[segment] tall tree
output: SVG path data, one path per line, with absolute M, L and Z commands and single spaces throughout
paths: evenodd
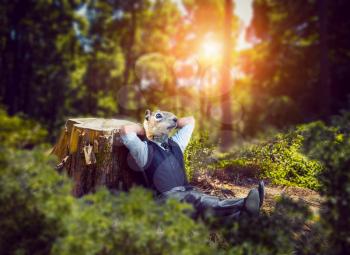
M 328 38 L 328 9 L 327 0 L 320 0 L 318 4 L 319 4 L 319 22 L 320 52 L 320 80 L 321 94 L 323 99 L 320 103 L 321 115 L 324 117 L 328 117 L 331 111 L 331 100 L 330 77 L 329 55 Z
M 0 93 L 1 102 L 6 106 L 10 114 L 21 112 L 41 121 L 51 130 L 60 123 L 69 110 L 63 106 L 67 103 L 65 99 L 74 91 L 74 81 L 77 75 L 76 71 L 80 68 L 78 59 L 82 52 L 73 24 L 83 21 L 76 15 L 75 11 L 82 1 L 72 1 L 64 0 L 52 1 L 16 0 L 12 1 L 2 0 L 0 6 L 1 25 L 0 30 L 0 82 L 2 86 Z
M 245 71 L 252 76 L 251 93 L 253 97 L 251 108 L 246 120 L 248 134 L 252 134 L 261 128 L 270 125 L 281 127 L 290 124 L 310 120 L 318 116 L 320 98 L 315 96 L 315 90 L 319 88 L 318 80 L 319 74 L 319 56 L 318 29 L 317 10 L 314 1 L 297 1 L 257 0 L 253 2 L 254 14 L 249 33 L 257 43 L 253 49 L 244 53 L 247 59 L 245 67 Z
M 257 44 L 255 48 L 245 53 L 247 58 L 245 69 L 252 77 L 252 88 L 253 100 L 250 117 L 247 121 L 250 125 L 249 129 L 253 132 L 262 126 L 271 124 L 279 127 L 320 118 L 326 119 L 330 114 L 334 114 L 348 105 L 348 99 L 350 92 L 350 87 L 345 85 L 350 77 L 350 59 L 349 54 L 350 46 L 350 33 L 348 27 L 350 23 L 350 18 L 346 10 L 350 8 L 350 1 L 329 1 L 323 0 L 317 1 L 289 0 L 285 1 L 269 0 L 254 0 L 254 15 L 250 29 L 250 33 Z
M 233 137 L 232 129 L 233 125 L 232 121 L 231 96 L 231 80 L 232 54 L 233 41 L 232 38 L 233 14 L 233 4 L 232 0 L 225 0 L 225 9 L 224 32 L 224 42 L 223 61 L 221 69 L 221 86 L 220 90 L 221 96 L 221 107 L 222 117 L 220 130 L 221 134 L 220 135 L 222 148 L 224 149 L 231 145 Z
M 119 5 L 119 1 L 89 1 L 85 8 L 85 15 L 88 20 L 88 28 L 84 42 L 86 46 L 86 56 L 87 60 L 86 71 L 83 80 L 82 89 L 86 90 L 85 97 L 81 100 L 84 107 L 84 111 L 90 115 L 95 115 L 110 116 L 119 110 L 116 98 L 116 94 L 122 82 L 125 63 L 125 58 L 122 49 L 121 43 L 122 37 L 122 33 L 125 28 L 121 27 L 121 17 L 119 13 L 123 12 L 122 6 Z

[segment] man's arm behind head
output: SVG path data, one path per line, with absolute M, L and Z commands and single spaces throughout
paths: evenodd
M 181 128 L 185 126 L 186 125 L 190 124 L 194 125 L 195 124 L 195 120 L 193 116 L 189 116 L 187 117 L 183 117 L 177 120 L 177 128 Z
M 179 128 L 179 130 L 171 137 L 173 141 L 175 141 L 180 147 L 183 153 L 185 150 L 185 149 L 189 143 L 195 126 L 195 120 L 193 116 L 188 116 L 190 117 L 185 117 L 178 119 L 177 124 L 177 128 Z
M 126 135 L 132 133 L 137 133 L 135 134 L 143 136 L 145 135 L 145 131 L 142 125 L 140 124 L 132 124 L 128 125 L 125 125 L 120 128 L 120 131 L 121 135 Z

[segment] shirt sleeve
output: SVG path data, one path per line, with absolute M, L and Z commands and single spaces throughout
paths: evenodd
M 139 138 L 136 133 L 127 133 L 129 134 L 121 135 L 121 139 L 124 145 L 128 148 L 131 155 L 136 162 L 136 163 L 140 168 L 140 170 L 143 170 L 144 166 L 146 165 L 148 157 L 148 150 L 147 143 Z
M 184 152 L 189 142 L 193 132 L 194 128 L 194 124 L 187 124 L 177 131 L 171 138 L 174 141 L 179 145 L 182 151 L 183 152 Z

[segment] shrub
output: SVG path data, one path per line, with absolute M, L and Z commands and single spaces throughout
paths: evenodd
M 242 217 L 239 222 L 235 222 L 230 226 L 223 226 L 219 231 L 222 235 L 225 241 L 222 248 L 225 249 L 228 254 L 243 254 L 247 255 L 252 254 L 267 254 L 292 254 L 297 248 L 299 244 L 299 237 L 303 233 L 304 225 L 311 216 L 311 214 L 306 205 L 302 201 L 295 202 L 286 197 L 281 197 L 271 215 L 263 213 L 258 217 L 254 218 Z
M 347 145 L 349 137 L 349 133 L 345 133 L 341 131 L 341 127 L 337 126 L 326 126 L 322 121 L 318 121 L 307 124 L 301 125 L 296 128 L 295 133 L 303 137 L 303 150 L 304 154 L 325 164 L 329 164 L 335 160 L 339 160 L 339 157 L 342 157 L 342 153 Z
M 320 178 L 322 184 L 321 193 L 325 198 L 325 202 L 323 204 L 323 209 L 321 215 L 321 223 L 327 234 L 328 249 L 326 250 L 326 254 L 347 254 L 350 248 L 350 220 L 349 216 L 350 210 L 350 144 L 348 141 L 348 146 L 340 152 L 338 150 L 338 159 L 336 156 L 335 152 L 331 162 L 328 162 L 326 167 Z
M 31 152 L 27 151 L 23 151 L 7 150 L 1 149 L 0 160 L 0 254 L 48 254 L 57 237 L 63 234 L 63 227 L 64 221 L 59 217 L 68 211 L 73 198 L 67 196 L 69 190 L 67 185 L 68 181 L 62 176 L 60 176 L 53 171 L 48 161 L 41 151 L 36 150 Z
M 208 236 L 204 226 L 191 220 L 184 212 L 190 206 L 170 200 L 164 205 L 157 205 L 150 193 L 143 189 L 134 189 L 129 194 L 121 193 L 117 196 L 102 188 L 97 192 L 79 199 L 74 198 L 70 194 L 71 185 L 68 179 L 54 171 L 50 161 L 39 148 L 32 151 L 2 150 L 0 164 L 1 165 L 0 194 L 0 254 L 97 254 L 209 254 L 213 251 L 207 244 Z
M 209 137 L 208 133 L 202 133 L 192 138 L 185 151 L 184 156 L 186 173 L 189 179 L 189 180 L 194 179 L 200 174 L 208 170 L 213 159 L 211 157 L 213 153 L 215 146 L 210 140 L 209 142 Z
M 320 215 L 320 220 L 313 225 L 309 234 L 303 250 L 300 254 L 347 254 L 350 248 L 350 220 L 348 216 L 350 212 L 350 141 L 348 121 L 349 119 L 349 112 L 343 112 L 342 115 L 336 116 L 332 119 L 332 125 L 327 126 L 322 122 L 314 122 L 300 126 L 297 131 L 305 137 L 304 144 L 304 149 L 306 154 L 321 161 L 323 165 L 323 171 L 321 171 L 319 177 L 320 187 L 320 191 L 324 198 Z
M 317 176 L 330 164 L 334 165 L 338 161 L 344 161 L 348 158 L 345 152 L 347 147 L 350 142 L 350 130 L 349 126 L 350 116 L 350 112 L 344 110 L 340 115 L 332 117 L 331 125 L 327 125 L 321 121 L 317 121 L 297 126 L 289 132 L 278 134 L 268 140 L 247 144 L 221 156 L 218 163 L 215 163 L 213 167 L 219 169 L 230 169 L 235 172 L 254 173 L 257 177 L 270 179 L 274 184 L 290 185 L 294 185 L 318 190 L 321 186 Z
M 33 121 L 24 119 L 18 116 L 9 117 L 4 109 L 0 108 L 0 144 L 5 147 L 28 148 L 40 143 L 43 142 L 47 134 L 46 130 L 43 129 L 40 125 Z
M 266 142 L 261 142 L 257 144 L 250 144 L 224 156 L 216 166 L 216 167 L 221 169 L 230 168 L 234 169 L 243 168 L 247 172 L 250 168 L 254 173 L 255 171 L 260 178 L 269 178 L 274 184 L 293 185 L 314 189 L 318 189 L 319 185 L 317 178 L 318 173 L 322 170 L 322 165 L 315 160 L 312 160 L 301 152 L 303 137 L 293 132 L 290 132 L 286 134 L 279 134 Z
M 68 234 L 58 240 L 55 245 L 54 249 L 54 253 L 59 254 L 172 254 L 209 254 L 211 249 L 206 244 L 207 236 L 204 227 L 196 223 L 185 215 L 183 211 L 186 206 L 175 201 L 170 201 L 163 206 L 159 206 L 153 201 L 150 193 L 140 189 L 135 189 L 128 194 L 122 193 L 118 197 L 112 196 L 105 190 L 101 190 L 95 194 L 83 198 L 76 213 L 76 217 L 71 218 L 67 227 Z

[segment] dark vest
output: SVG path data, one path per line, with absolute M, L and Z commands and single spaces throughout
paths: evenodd
M 148 158 L 147 163 L 144 169 L 148 183 L 149 187 L 158 193 L 162 193 L 168 191 L 173 188 L 179 186 L 184 186 L 188 184 L 185 172 L 184 161 L 183 154 L 178 144 L 171 139 L 168 139 L 169 148 L 168 150 L 164 150 L 154 142 L 147 140 L 148 152 Z

